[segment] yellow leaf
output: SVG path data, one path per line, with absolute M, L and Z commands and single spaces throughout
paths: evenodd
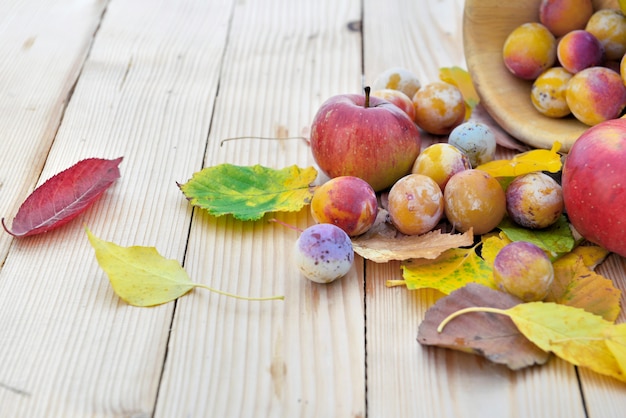
M 416 259 L 402 265 L 403 275 L 407 288 L 411 290 L 425 288 L 432 288 L 447 294 L 464 286 L 469 283 L 478 283 L 491 288 L 496 288 L 492 278 L 492 268 L 481 258 L 477 255 L 474 248 L 468 249 L 451 249 L 444 252 L 435 260 Z
M 561 157 L 558 153 L 561 145 L 559 142 L 555 142 L 551 150 L 537 149 L 518 154 L 509 160 L 496 160 L 488 162 L 477 167 L 477 169 L 484 171 L 495 177 L 513 177 L 537 171 L 546 171 L 554 173 L 560 171 L 562 166 Z
M 591 269 L 601 262 L 608 254 L 606 250 L 597 246 L 580 246 L 553 262 L 554 272 L 554 280 L 545 301 L 558 303 L 580 308 L 601 316 L 608 321 L 615 321 L 620 312 L 620 305 L 621 291 L 614 286 L 612 281 L 596 273 Z
M 220 294 L 246 300 L 259 300 L 282 299 L 284 297 L 252 298 L 244 297 L 217 290 L 205 285 L 191 282 L 186 272 L 176 260 L 164 259 L 154 247 L 142 247 L 138 246 L 124 247 L 100 239 L 94 236 L 89 229 L 85 228 L 89 240 L 95 251 L 97 260 L 100 266 L 107 274 L 114 291 L 119 297 L 130 305 L 144 307 L 153 306 L 169 302 L 187 293 L 195 287 L 201 287 Z
M 466 113 L 465 120 L 468 120 L 474 108 L 480 101 L 479 95 L 476 91 L 471 79 L 469 72 L 457 66 L 440 68 L 439 74 L 439 78 L 443 81 L 456 86 L 460 91 L 466 104 Z
M 585 367 L 597 372 L 626 382 L 626 375 L 622 367 L 626 361 L 624 354 L 625 331 L 622 325 L 615 325 L 599 316 L 581 309 L 555 303 L 537 302 L 520 304 L 508 309 L 500 309 L 480 307 L 473 307 L 460 310 L 449 316 L 440 323 L 438 330 L 440 331 L 452 320 L 459 315 L 471 312 L 488 312 L 497 313 L 508 316 L 523 335 L 543 350 L 552 352 L 559 357 L 575 365 Z
M 623 374 L 626 374 L 626 324 L 619 324 L 607 329 L 606 336 L 606 342 L 607 346 L 614 356 Z
M 497 235 L 491 235 L 487 237 L 481 238 L 483 244 L 481 250 L 481 254 L 483 258 L 488 265 L 493 266 L 495 258 L 497 254 L 503 247 L 512 242 L 502 231 Z

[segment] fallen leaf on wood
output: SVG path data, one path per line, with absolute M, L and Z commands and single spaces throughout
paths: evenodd
M 510 318 L 521 333 L 544 351 L 552 352 L 561 358 L 575 365 L 588 368 L 598 373 L 616 378 L 622 382 L 626 382 L 626 374 L 623 367 L 626 362 L 626 350 L 623 345 L 626 341 L 626 328 L 625 324 L 616 325 L 596 315 L 582 309 L 560 304 L 545 302 L 531 302 L 519 304 L 507 309 L 501 309 L 489 307 L 472 307 L 461 309 L 443 320 L 438 329 L 442 331 L 450 324 L 468 313 L 482 312 L 502 315 Z
M 619 315 L 621 293 L 619 289 L 615 287 L 612 281 L 594 272 L 592 268 L 603 260 L 608 255 L 608 251 L 598 246 L 579 246 L 553 263 L 554 269 L 554 280 L 545 302 L 553 302 L 576 307 L 601 316 L 608 321 L 615 321 Z
M 563 214 L 554 224 L 546 228 L 540 229 L 531 229 L 522 227 L 514 223 L 510 218 L 506 217 L 502 221 L 497 228 L 504 232 L 511 241 L 525 241 L 530 242 L 538 246 L 545 251 L 554 259 L 560 255 L 570 252 L 574 247 L 576 242 L 566 217 Z
M 246 221 L 259 220 L 266 212 L 298 211 L 310 202 L 313 192 L 311 185 L 318 175 L 314 167 L 301 168 L 294 165 L 281 169 L 273 169 L 259 165 L 249 166 L 240 166 L 228 164 L 221 164 L 216 166 L 206 168 L 194 174 L 190 180 L 186 183 L 178 185 L 191 204 L 206 210 L 215 217 L 229 214 L 240 220 Z
M 541 149 L 536 149 L 515 155 L 512 159 L 504 160 L 495 160 L 479 165 L 476 169 L 487 172 L 494 177 L 512 177 L 539 171 L 547 171 L 553 173 L 560 171 L 562 166 L 561 156 L 558 153 L 560 146 L 560 142 L 555 142 L 551 150 Z
M 102 240 L 93 235 L 89 229 L 85 228 L 89 241 L 95 251 L 97 260 L 100 266 L 107 274 L 112 287 L 116 294 L 127 303 L 134 306 L 145 307 L 153 306 L 169 302 L 178 298 L 196 287 L 203 288 L 223 295 L 246 300 L 262 300 L 285 299 L 281 296 L 258 298 L 252 298 L 240 296 L 218 290 L 203 284 L 193 283 L 183 268 L 176 260 L 166 259 L 153 247 L 134 246 L 130 247 L 122 247 L 110 242 Z
M 24 237 L 46 232 L 59 227 L 74 219 L 96 201 L 113 182 L 120 177 L 119 167 L 122 157 L 112 160 L 92 158 L 80 161 L 73 166 L 53 176 L 32 192 L 20 207 L 12 223 L 11 230 L 6 226 L 3 217 L 2 224 L 7 232 L 16 237 Z
M 449 249 L 433 260 L 414 259 L 402 265 L 404 283 L 408 289 L 413 290 L 424 288 L 430 288 L 435 289 L 445 294 L 449 294 L 454 291 L 461 288 L 470 283 L 477 283 L 495 289 L 496 285 L 493 280 L 492 267 L 476 254 L 475 247 L 467 249 Z M 387 286 L 401 284 L 389 280 Z
M 470 284 L 440 299 L 431 307 L 427 311 L 424 319 L 420 325 L 417 339 L 420 344 L 438 346 L 471 353 L 483 356 L 496 363 L 505 365 L 511 369 L 516 370 L 536 364 L 543 364 L 549 359 L 549 354 L 538 347 L 521 334 L 513 322 L 508 317 L 479 312 L 461 316 L 452 321 L 439 333 L 437 329 L 441 322 L 451 314 L 465 308 L 479 306 L 488 306 L 501 309 L 507 309 L 519 304 L 521 300 L 511 295 L 476 284 Z
M 379 222 L 363 235 L 352 239 L 353 248 L 356 253 L 369 260 L 379 263 L 383 263 L 395 260 L 401 261 L 418 258 L 429 259 L 434 259 L 448 249 L 473 245 L 473 234 L 471 230 L 461 234 L 442 233 L 441 230 L 436 230 L 420 235 L 412 236 L 401 234 L 391 225 L 386 222 Z M 380 213 L 384 213 L 384 208 L 379 211 L 379 220 Z

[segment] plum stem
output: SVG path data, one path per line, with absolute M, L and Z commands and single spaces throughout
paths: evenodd
M 486 307 L 469 307 L 467 308 L 461 309 L 451 314 L 443 320 L 437 328 L 437 332 L 441 333 L 446 325 L 452 320 L 459 316 L 467 313 L 476 312 L 495 313 L 509 316 L 506 310 L 496 308 Z
M 203 288 L 218 294 L 225 296 L 231 297 L 237 299 L 251 301 L 259 301 L 280 300 L 284 300 L 284 296 L 255 297 L 251 297 L 243 296 L 223 291 L 211 287 L 207 285 L 195 283 L 193 285 L 196 287 Z
M 282 221 L 275 218 L 273 218 L 268 221 L 277 223 L 282 226 L 293 230 L 302 234 L 303 230 L 295 226 Z
M 366 86 L 365 88 L 364 86 L 365 96 L 364 108 L 369 108 L 370 106 L 370 90 L 371 90 L 370 86 Z

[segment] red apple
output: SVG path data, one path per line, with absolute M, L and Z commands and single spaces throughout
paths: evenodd
M 598 124 L 584 132 L 574 143 L 565 161 L 562 173 L 562 186 L 565 208 L 571 223 L 584 238 L 622 256 L 626 256 L 626 216 L 624 211 L 626 207 L 626 119 L 613 119 Z
M 421 139 L 416 125 L 405 113 L 392 103 L 369 95 L 369 88 L 366 87 L 365 95 L 347 94 L 333 96 L 323 103 L 312 122 L 310 141 L 313 156 L 320 169 L 331 178 L 342 176 L 353 176 L 361 178 L 370 184 L 376 192 L 388 188 L 400 178 L 409 173 L 420 151 Z

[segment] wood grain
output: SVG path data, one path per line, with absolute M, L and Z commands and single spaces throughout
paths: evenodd
M 345 278 L 328 286 L 309 282 L 300 275 L 291 256 L 298 233 L 267 221 L 272 215 L 289 224 L 304 228 L 313 222 L 306 209 L 296 214 L 269 215 L 259 222 L 245 223 L 228 218 L 211 218 L 198 211 L 194 215 L 185 265 L 192 276 L 218 288 L 245 295 L 283 294 L 285 302 L 248 303 L 207 294 L 194 294 L 178 303 L 166 368 L 156 413 L 158 417 L 184 416 L 365 417 L 365 367 L 362 259 Z M 229 162 L 235 164 L 258 164 L 279 168 L 292 164 L 309 165 L 314 163 L 304 140 L 268 140 L 249 139 L 220 143 L 223 139 L 242 136 L 279 137 L 308 135 L 309 124 L 322 101 L 335 94 L 359 91 L 361 82 L 360 51 L 361 33 L 349 30 L 349 24 L 359 19 L 359 2 L 273 0 L 261 3 L 251 2 L 235 5 L 206 157 L 207 165 Z

